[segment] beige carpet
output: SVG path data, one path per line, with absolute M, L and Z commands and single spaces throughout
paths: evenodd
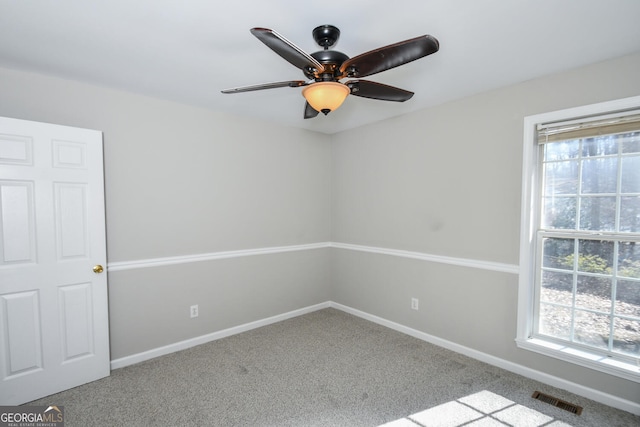
M 620 411 L 516 375 L 334 309 L 325 309 L 145 362 L 113 371 L 110 377 L 33 402 L 28 405 L 64 405 L 66 427 L 141 426 L 376 426 L 388 423 L 392 426 L 551 426 L 636 427 L 640 425 L 640 417 Z M 584 407 L 583 413 L 579 416 L 531 398 L 534 389 Z

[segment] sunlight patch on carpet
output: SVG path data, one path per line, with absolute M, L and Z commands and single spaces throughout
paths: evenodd
M 486 390 L 449 402 L 434 407 L 382 425 L 378 427 L 453 427 L 466 426 L 473 427 L 502 427 L 507 426 L 530 427 L 572 427 L 572 426 L 532 409 L 516 403 L 504 397 Z

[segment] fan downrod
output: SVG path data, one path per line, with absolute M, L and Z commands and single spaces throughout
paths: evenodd
M 322 25 L 315 28 L 312 33 L 314 39 L 318 45 L 322 47 L 326 50 L 335 44 L 339 38 L 340 34 L 340 30 L 336 27 L 332 25 Z

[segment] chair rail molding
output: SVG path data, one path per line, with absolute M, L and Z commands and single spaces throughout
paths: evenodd
M 236 250 L 158 258 L 116 262 L 108 263 L 108 271 L 112 272 L 135 269 L 207 261 L 250 256 L 274 254 L 328 248 L 332 248 L 362 252 L 379 254 L 460 266 L 515 274 L 519 274 L 519 265 L 480 260 L 453 257 L 403 250 L 337 242 L 319 242 L 306 244 Z

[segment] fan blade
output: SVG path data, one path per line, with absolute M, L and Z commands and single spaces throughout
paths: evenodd
M 408 101 L 415 93 L 395 87 L 375 82 L 364 80 L 350 80 L 345 83 L 351 90 L 351 95 L 373 99 L 400 102 Z
M 222 93 L 227 94 L 252 91 L 259 90 L 276 88 L 285 87 L 298 87 L 308 85 L 308 82 L 304 81 L 285 81 L 283 82 L 277 82 L 262 84 L 253 85 L 241 87 L 226 89 L 221 91 Z
M 309 103 L 307 101 L 305 104 L 304 117 L 304 119 L 308 119 L 316 117 L 319 113 L 317 110 L 313 109 Z
M 318 61 L 278 33 L 270 29 L 262 28 L 254 28 L 249 31 L 271 49 L 290 63 L 298 68 L 311 72 L 311 74 L 324 72 L 324 66 Z
M 347 60 L 341 65 L 340 70 L 342 76 L 351 77 L 363 77 L 378 73 L 407 63 L 439 51 L 439 43 L 437 39 L 429 35 L 426 35 L 411 39 L 367 52 Z

